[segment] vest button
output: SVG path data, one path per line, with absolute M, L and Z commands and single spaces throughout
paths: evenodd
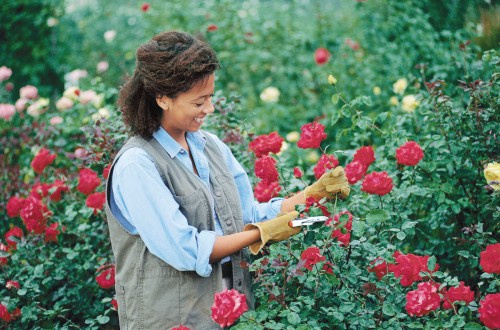
M 216 191 L 215 194 L 218 198 L 219 197 L 223 194 L 219 191 Z
M 231 226 L 232 224 L 233 223 L 229 220 L 227 220 L 226 223 L 226 225 Z

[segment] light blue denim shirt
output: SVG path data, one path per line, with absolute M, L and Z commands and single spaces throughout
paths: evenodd
M 183 271 L 195 271 L 201 276 L 208 277 L 212 270 L 209 259 L 217 235 L 223 235 L 222 227 L 217 219 L 214 231 L 204 231 L 198 232 L 196 228 L 189 226 L 186 218 L 179 210 L 179 206 L 162 180 L 153 162 L 144 150 L 137 148 L 131 148 L 124 152 L 115 165 L 112 178 L 112 187 L 110 204 L 112 213 L 126 230 L 132 234 L 139 234 L 150 252 L 178 270 Z M 210 175 L 208 161 L 204 153 L 206 140 L 203 134 L 210 134 L 221 152 L 238 189 L 241 203 L 244 223 L 252 223 L 274 218 L 280 211 L 282 198 L 275 198 L 266 203 L 256 203 L 252 188 L 246 172 L 235 158 L 229 148 L 213 134 L 198 131 L 193 133 L 187 133 L 187 141 L 200 178 L 206 186 L 210 188 L 209 181 Z M 160 128 L 153 135 L 172 158 L 177 157 L 189 170 L 194 171 L 188 152 L 177 143 L 164 129 Z

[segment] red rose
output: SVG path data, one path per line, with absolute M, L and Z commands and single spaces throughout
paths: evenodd
M 380 257 L 379 257 L 370 263 L 371 266 L 367 268 L 369 272 L 373 272 L 377 276 L 378 280 L 381 280 L 388 272 L 388 265 L 386 261 Z
M 248 310 L 248 308 L 245 295 L 240 293 L 234 289 L 229 290 L 225 290 L 219 293 L 215 293 L 214 298 L 214 303 L 211 308 L 212 313 L 211 315 L 212 319 L 222 327 L 227 327 L 233 324 L 242 314 Z
M 496 244 L 491 244 L 486 247 L 486 250 L 480 253 L 480 264 L 484 272 L 489 273 L 493 273 L 500 274 L 500 243 L 494 243 Z
M 382 196 L 390 192 L 393 187 L 393 183 L 392 179 L 388 176 L 387 172 L 373 172 L 365 176 L 363 180 L 361 190 L 366 192 L 370 194 L 374 194 Z
M 16 217 L 20 215 L 20 211 L 22 208 L 24 204 L 25 200 L 24 198 L 20 198 L 16 196 L 12 196 L 7 203 L 6 207 L 7 215 L 10 217 Z
M 91 194 L 87 196 L 86 203 L 87 206 L 94 209 L 94 215 L 97 215 L 98 211 L 98 210 L 102 210 L 106 199 L 105 192 L 97 192 Z
M 35 183 L 32 187 L 31 191 L 29 196 L 32 196 L 40 200 L 44 197 L 48 196 L 49 192 L 50 185 L 49 184 L 41 183 Z
M 59 224 L 58 223 L 54 223 L 49 226 L 45 228 L 45 243 L 52 242 L 58 243 L 58 240 L 57 236 L 60 232 L 57 228 Z
M 8 261 L 8 258 L 6 257 L 0 257 L 0 265 L 6 265 Z M 4 245 L 5 244 L 0 243 L 0 251 L 3 251 L 8 252 L 8 246 Z
M 279 174 L 276 168 L 276 160 L 269 156 L 265 156 L 258 158 L 255 162 L 255 166 L 254 171 L 256 176 L 264 181 L 264 182 L 269 183 L 278 181 Z
M 104 289 L 109 289 L 115 286 L 115 265 L 113 264 L 106 264 L 102 266 L 97 270 L 98 274 L 95 279 L 100 287 Z
M 322 269 L 327 273 L 331 274 L 335 273 L 333 271 L 333 264 L 331 262 L 327 261 L 328 262 L 325 262 Z
M 150 6 L 150 4 L 148 3 L 143 3 L 141 7 L 141 9 L 143 12 L 147 12 L 149 10 Z
M 62 198 L 62 193 L 64 192 L 68 192 L 69 188 L 66 186 L 64 181 L 60 180 L 55 180 L 55 182 L 50 185 L 50 187 L 49 191 L 52 191 L 50 198 L 53 201 L 57 202 L 61 200 Z
M 297 146 L 304 149 L 309 148 L 319 148 L 321 143 L 328 135 L 324 132 L 325 126 L 320 123 L 316 122 L 305 124 L 301 127 L 301 132 L 299 141 L 297 141 Z
M 356 151 L 353 158 L 353 161 L 358 161 L 362 164 L 366 166 L 368 168 L 375 160 L 374 151 L 372 146 L 363 146 Z
M 293 173 L 294 177 L 299 178 L 301 178 L 303 176 L 303 172 L 297 167 L 296 166 L 293 170 Z
M 20 289 L 20 286 L 18 282 L 17 281 L 9 280 L 6 284 L 6 288 L 10 290 L 11 289 L 13 288 Z
M 326 64 L 329 60 L 330 56 L 330 52 L 327 49 L 323 48 L 319 48 L 315 50 L 314 56 L 316 64 L 321 65 L 322 65 Z
M 98 178 L 98 174 L 92 170 L 87 168 L 84 168 L 80 170 L 79 175 L 79 180 L 77 190 L 86 195 L 90 194 L 101 184 L 101 180 Z
M 47 148 L 42 148 L 37 154 L 34 158 L 31 163 L 31 166 L 37 174 L 38 174 L 42 173 L 45 168 L 53 162 L 56 157 L 56 154 L 50 154 L 49 150 L 45 149 Z
M 409 141 L 400 147 L 396 149 L 396 155 L 397 163 L 408 166 L 414 166 L 418 164 L 420 160 L 424 157 L 423 151 L 419 144 L 413 141 Z
M 353 218 L 352 214 L 348 211 L 342 211 L 333 217 L 334 228 L 335 228 L 332 232 L 332 238 L 336 238 L 341 244 L 345 246 L 349 245 L 350 241 L 350 233 L 352 229 L 352 222 Z M 344 223 L 340 223 L 340 217 L 345 214 L 348 215 L 348 220 Z M 324 225 L 330 225 L 332 221 L 329 219 Z
M 12 318 L 11 315 L 8 311 L 8 310 L 6 306 L 2 304 L 0 304 L 0 317 L 3 321 L 8 322 L 10 322 Z
M 25 201 L 24 205 L 20 212 L 20 216 L 24 223 L 28 232 L 33 232 L 36 234 L 42 234 L 45 229 L 47 216 L 51 214 L 45 205 L 39 200 L 34 197 L 28 197 Z
M 334 168 L 338 166 L 339 162 L 334 155 L 330 155 L 322 154 L 322 155 L 317 163 L 313 169 L 316 179 L 319 179 L 326 171 Z
M 115 310 L 118 310 L 118 303 L 116 299 L 114 298 L 112 298 L 111 303 L 111 304 Z
M 20 317 L 21 317 L 22 313 L 22 312 L 17 306 L 11 313 L 12 319 L 14 320 Z
M 277 132 L 273 132 L 268 135 L 261 135 L 257 137 L 249 143 L 249 149 L 253 151 L 257 158 L 267 155 L 271 152 L 276 154 L 281 150 L 282 144 L 284 140 Z
M 452 287 L 446 291 L 443 300 L 443 309 L 451 309 L 452 305 L 451 304 L 457 301 L 463 301 L 468 304 L 474 300 L 474 292 L 470 290 L 470 286 L 465 286 L 463 281 L 461 281 L 458 287 Z
M 218 30 L 218 26 L 214 24 L 210 24 L 207 28 L 208 33 L 209 32 L 212 32 Z
M 491 329 L 500 329 L 500 293 L 496 293 L 494 294 L 487 294 L 484 299 L 480 301 L 480 305 L 478 309 L 480 321 L 487 327 Z
M 301 260 L 305 261 L 304 267 L 308 269 L 308 270 L 312 270 L 312 267 L 317 263 L 325 260 L 326 258 L 320 254 L 320 251 L 318 247 L 313 246 L 308 248 L 301 253 Z
M 108 178 L 111 166 L 111 164 L 108 164 L 103 170 L 102 174 L 105 179 L 107 180 Z
M 428 268 L 427 263 L 430 256 L 418 256 L 410 253 L 406 255 L 403 254 L 398 251 L 394 253 L 396 264 L 389 265 L 389 271 L 394 273 L 395 277 L 401 277 L 400 282 L 402 286 L 409 286 L 417 281 L 421 281 L 422 277 L 420 276 L 420 272 L 424 272 L 431 273 Z M 434 270 L 435 271 L 439 270 L 439 265 L 437 263 Z
M 4 237 L 6 242 L 10 248 L 15 249 L 17 248 L 17 241 L 18 240 L 20 240 L 24 237 L 24 234 L 22 229 L 16 226 L 11 229 L 5 233 Z M 10 239 L 15 236 L 18 239 L 14 240 Z
M 434 284 L 432 284 L 429 282 L 418 283 L 418 289 L 413 291 L 408 292 L 406 296 L 406 310 L 410 316 L 423 316 L 428 314 L 432 311 L 437 309 L 441 303 L 441 299 L 438 293 L 438 287 Z
M 361 162 L 357 160 L 347 164 L 344 169 L 345 171 L 346 176 L 350 185 L 354 184 L 358 181 L 362 179 L 365 174 L 366 174 L 367 166 L 362 163 Z
M 271 198 L 279 196 L 278 195 L 278 193 L 281 189 L 278 182 L 274 182 L 268 183 L 269 182 L 260 181 L 254 188 L 254 194 L 257 200 L 258 201 L 262 203 L 263 202 L 268 202 Z

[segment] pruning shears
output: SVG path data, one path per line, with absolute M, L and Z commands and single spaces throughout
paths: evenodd
M 328 217 L 324 216 L 314 216 L 316 217 L 299 218 L 288 222 L 289 227 L 309 226 L 315 223 L 322 222 L 324 222 L 329 219 Z

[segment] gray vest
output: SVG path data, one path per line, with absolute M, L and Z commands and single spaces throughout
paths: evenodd
M 192 271 L 179 271 L 149 252 L 139 235 L 132 235 L 124 229 L 110 211 L 108 202 L 106 208 L 110 238 L 116 266 L 115 286 L 118 305 L 120 329 L 169 329 L 183 324 L 193 330 L 204 329 L 221 329 L 211 318 L 211 309 L 215 293 L 222 291 L 222 275 L 220 263 L 213 263 L 211 276 L 205 278 Z M 172 159 L 154 138 L 148 141 L 139 137 L 133 137 L 124 145 L 115 158 L 109 174 L 106 190 L 109 201 L 114 164 L 124 151 L 133 147 L 141 147 L 152 159 L 165 184 L 172 193 L 188 223 L 199 230 L 214 230 L 213 203 L 225 235 L 240 232 L 243 226 L 241 207 L 237 188 L 220 151 L 214 141 L 206 134 L 207 142 L 205 148 L 205 154 L 208 159 L 210 175 L 210 184 L 213 195 L 202 181 L 176 158 Z M 253 300 L 250 275 L 246 266 L 249 259 L 247 248 L 231 256 L 234 288 L 246 295 L 249 308 L 253 309 Z

